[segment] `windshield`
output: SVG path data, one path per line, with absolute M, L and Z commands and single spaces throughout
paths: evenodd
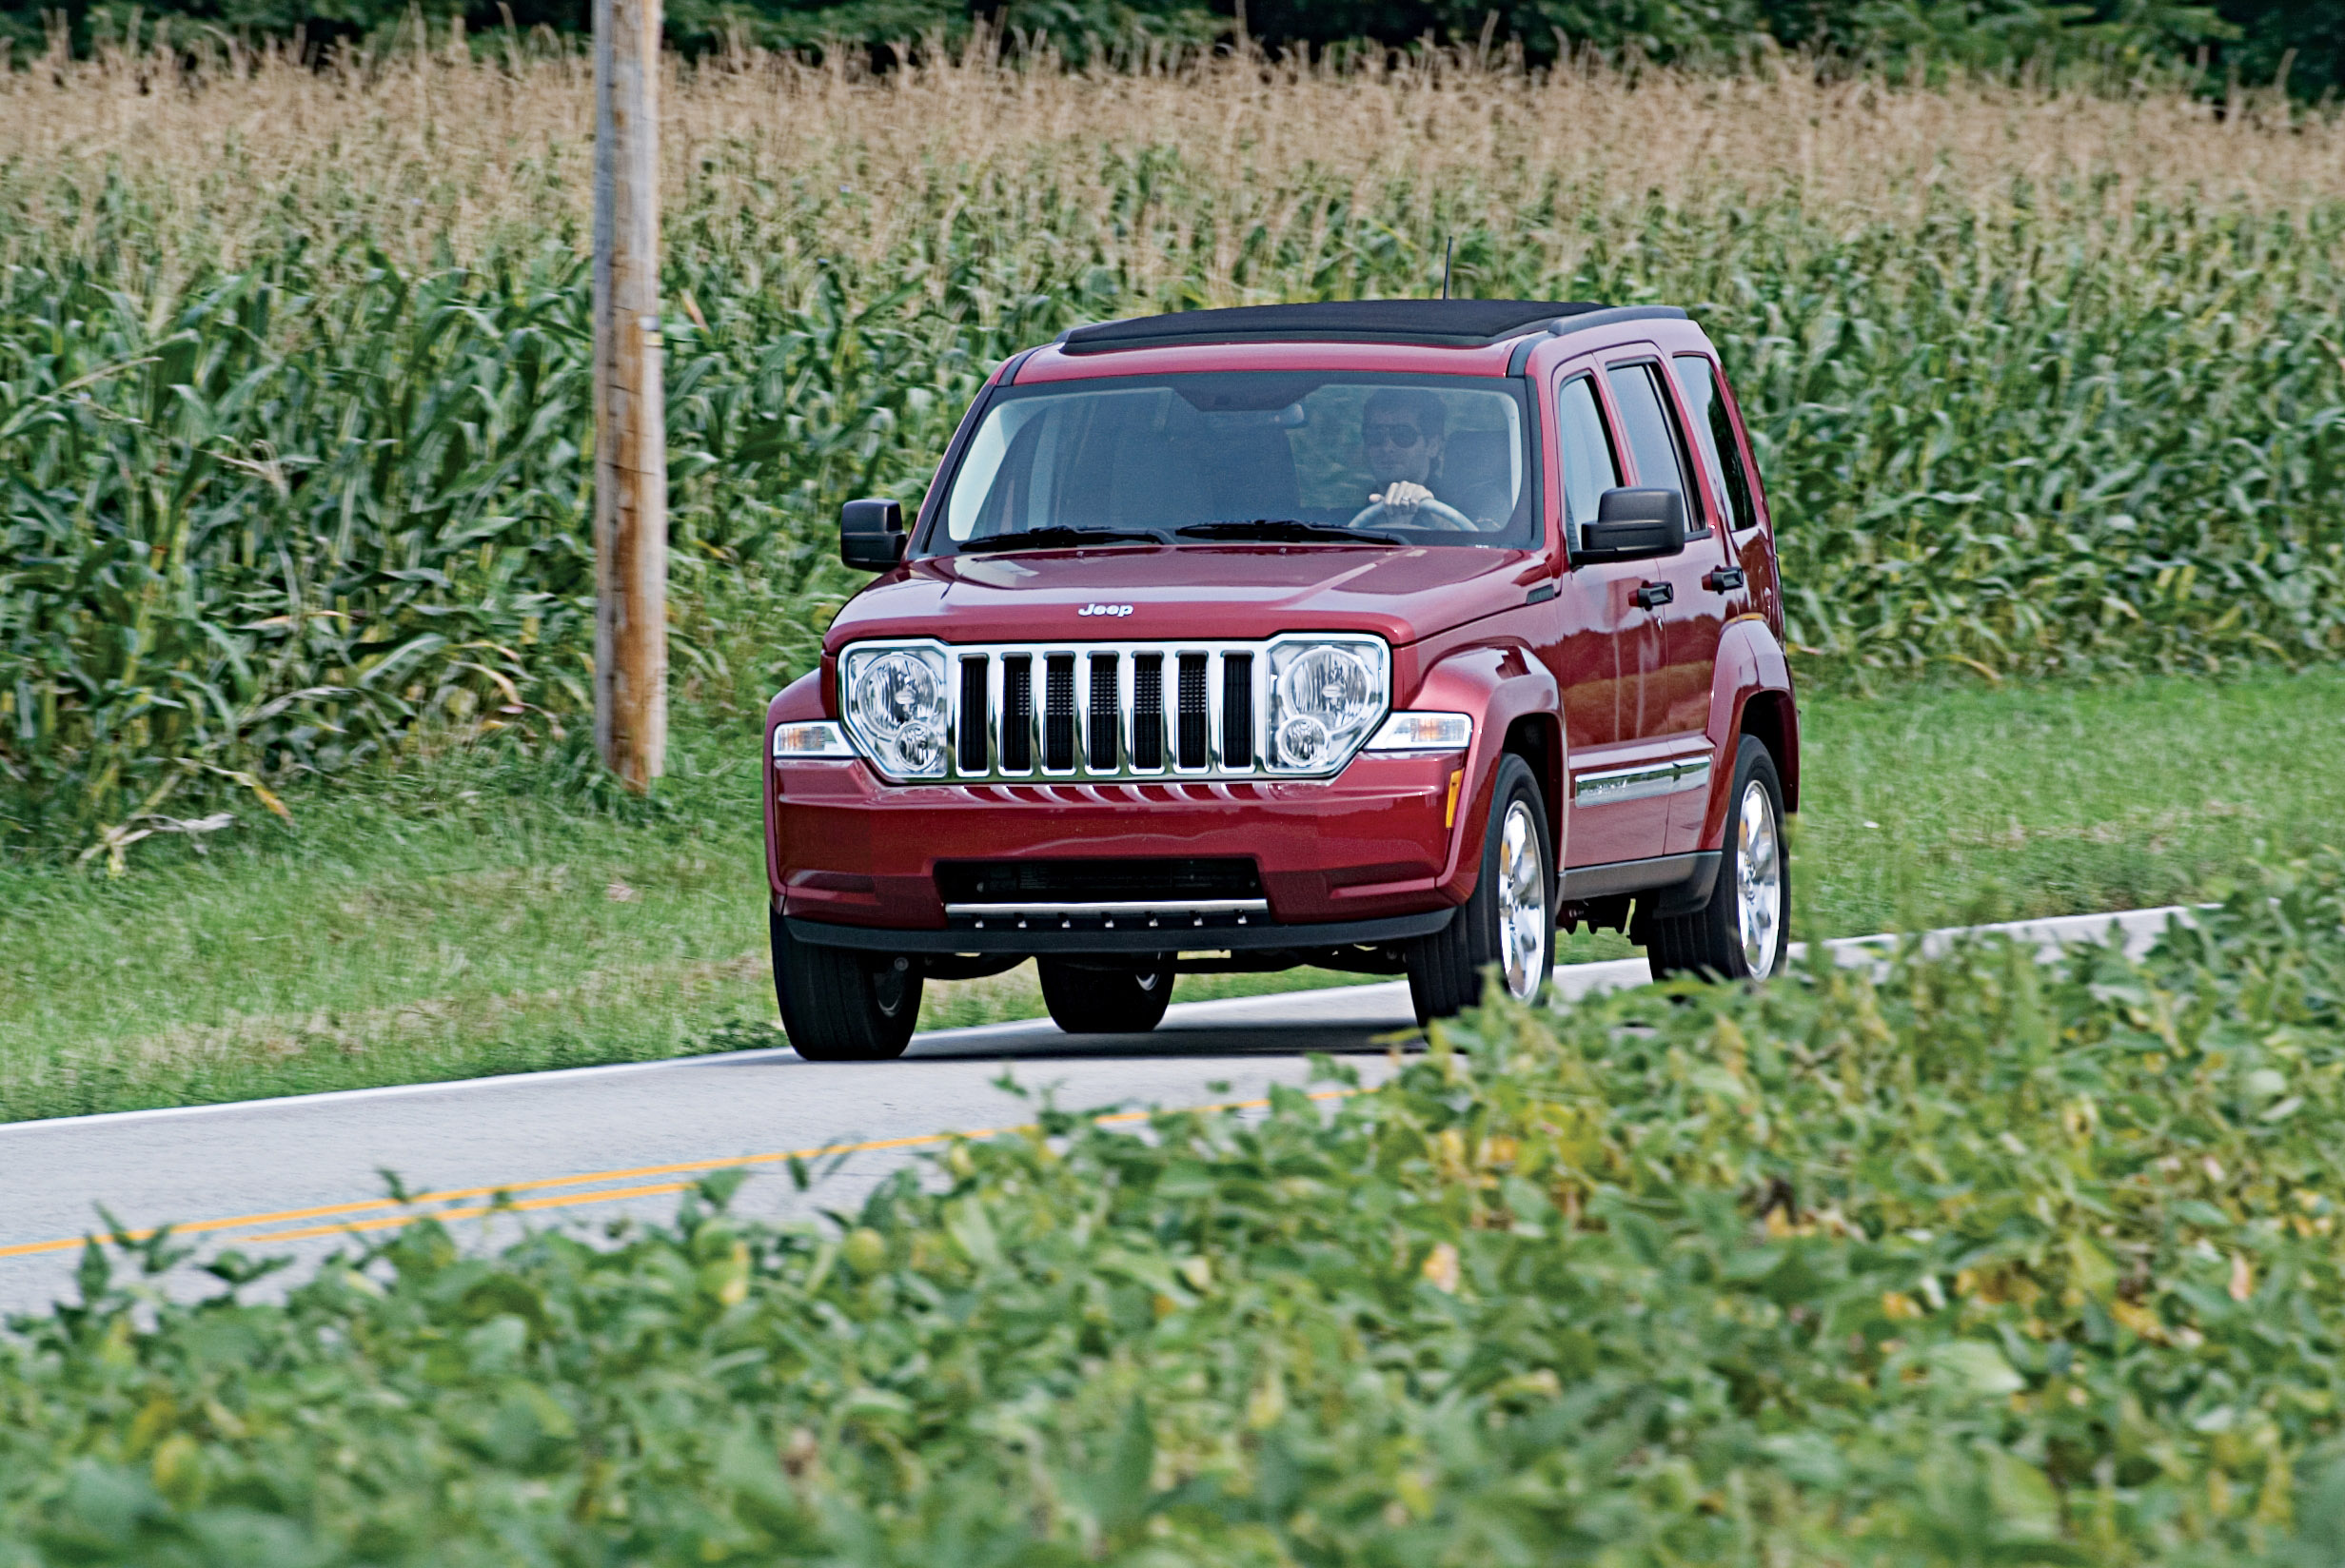
M 1494 378 L 1385 376 L 1355 372 L 1232 372 L 1049 383 L 997 390 L 932 518 L 923 550 L 935 554 L 1094 544 L 1200 544 L 1212 540 L 1526 547 L 1539 542 L 1538 510 L 1526 469 L 1526 418 L 1521 382 Z

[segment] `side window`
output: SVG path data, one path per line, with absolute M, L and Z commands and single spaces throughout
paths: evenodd
M 1594 389 L 1592 378 L 1583 374 L 1566 383 L 1559 394 L 1559 435 L 1565 492 L 1567 539 L 1576 544 L 1582 525 L 1596 519 L 1601 494 L 1621 484 L 1620 474 Z
M 1738 533 L 1757 525 L 1757 510 L 1739 442 L 1713 362 L 1701 355 L 1678 355 L 1671 363 L 1692 421 L 1694 433 L 1711 472 L 1720 513 L 1730 519 L 1730 527 Z
M 1633 458 L 1639 486 L 1675 489 L 1684 496 L 1689 534 L 1706 530 L 1706 520 L 1701 498 L 1687 485 L 1680 454 L 1681 449 L 1656 375 L 1657 367 L 1647 362 L 1611 367 L 1606 374 L 1622 419 L 1624 434 Z

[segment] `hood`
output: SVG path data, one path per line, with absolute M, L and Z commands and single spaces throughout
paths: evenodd
M 1523 586 L 1547 575 L 1536 552 L 1464 546 L 1194 545 L 1022 552 L 921 559 L 887 574 L 845 605 L 825 637 L 826 655 L 851 641 L 877 637 L 930 637 L 956 643 L 1265 637 L 1292 630 L 1352 630 L 1377 633 L 1398 647 L 1523 602 Z

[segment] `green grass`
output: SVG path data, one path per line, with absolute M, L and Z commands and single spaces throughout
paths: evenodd
M 56 864 L 0 869 L 0 1114 L 12 1119 L 621 1061 L 777 1043 L 762 926 L 752 728 L 685 729 L 656 804 L 598 802 L 564 763 L 470 750 L 297 799 L 292 832 L 255 815 L 202 857 L 171 841 L 117 879 Z M 1804 702 L 1805 800 L 1795 845 L 1801 931 L 1830 935 L 2158 903 L 2213 894 L 2261 862 L 2337 840 L 2335 779 L 2345 776 L 2345 671 L 2210 682 L 2159 678 L 2111 687 L 1911 688 L 1878 697 L 1812 695 Z M 1040 1015 L 1030 967 L 992 980 L 930 988 L 929 1028 Z M 1356 979 L 1307 970 L 1285 976 L 1184 977 L 1181 1000 Z M 1567 939 L 1567 961 L 1631 952 L 1615 934 Z
M 1808 696 L 1803 702 L 1804 796 L 1796 843 L 1796 892 L 1826 936 L 2155 905 L 2219 895 L 2260 865 L 2345 839 L 2339 813 L 2345 776 L 2345 669 L 2233 680 L 2160 678 L 2103 687 L 2061 685 L 1910 690 L 1872 700 Z

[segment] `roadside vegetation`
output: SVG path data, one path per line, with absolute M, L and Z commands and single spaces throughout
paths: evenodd
M 0 89 L 0 1118 L 71 1114 L 779 1044 L 761 939 L 755 718 L 855 584 L 831 556 L 841 498 L 918 494 L 959 406 L 995 359 L 1084 319 L 1190 305 L 1430 291 L 1450 237 L 1466 293 L 1686 303 L 1720 340 L 1760 444 L 1782 531 L 1808 756 L 1793 887 L 1800 935 L 1825 936 L 2178 901 L 2220 901 L 2140 963 L 2091 950 L 2049 968 L 1996 943 L 1745 990 L 1676 985 L 1555 1010 L 1470 1013 L 1375 1090 L 1278 1095 L 1262 1116 L 1162 1113 L 1140 1134 L 1041 1107 L 1036 1133 L 958 1146 L 816 1226 L 742 1223 L 713 1178 L 668 1225 L 547 1231 L 493 1255 L 428 1220 L 289 1284 L 226 1252 L 214 1301 L 168 1299 L 174 1241 L 90 1249 L 79 1300 L 0 1334 L 0 1564 L 1360 1563 L 2331 1564 L 2345 1557 L 2336 1213 L 2345 1197 L 2345 892 L 2335 787 L 2345 767 L 2345 125 L 2284 99 L 1787 73 L 1527 72 L 1452 52 L 1340 70 L 1233 60 L 1058 73 L 927 58 L 888 77 L 731 48 L 669 81 L 668 351 L 677 572 L 675 772 L 644 801 L 601 783 L 587 747 L 587 85 L 581 61 L 508 48 L 303 62 L 266 52 L 60 54 Z M 932 1026 L 1038 1014 L 1018 974 L 934 990 Z M 1335 976 L 1182 983 L 1183 997 Z
M 572 1066 L 779 1044 L 764 944 L 753 723 L 680 732 L 671 777 L 649 805 L 593 791 L 588 769 L 478 746 L 296 795 L 296 822 L 216 836 L 207 854 L 179 837 L 142 847 L 134 873 L 118 879 L 42 863 L 0 869 L 0 1117 L 18 1119 Z M 2151 676 L 2115 686 L 1905 687 L 1874 698 L 1826 692 L 1804 698 L 1807 795 L 1796 828 L 1794 926 L 1799 935 L 1849 935 L 2219 897 L 2268 863 L 2340 843 L 2335 780 L 2345 776 L 2345 673 L 2333 668 L 2214 680 Z M 1030 965 L 992 980 L 932 986 L 922 1019 L 931 1028 L 1043 1015 Z M 1300 970 L 1274 976 L 1182 978 L 1179 1000 L 1344 982 L 1351 977 Z M 1559 944 L 1566 961 L 1633 954 L 1615 933 L 1581 933 Z
M 1284 1088 L 1264 1117 L 1164 1112 L 1139 1133 L 1050 1112 L 1035 1134 L 956 1147 L 828 1225 L 775 1229 L 728 1218 L 718 1179 L 668 1226 L 623 1228 L 599 1245 L 553 1231 L 483 1256 L 430 1221 L 325 1266 L 278 1305 L 237 1301 L 253 1261 L 221 1256 L 222 1293 L 200 1305 L 156 1300 L 140 1279 L 179 1251 L 169 1239 L 86 1255 L 80 1303 L 19 1322 L 0 1359 L 0 1563 L 447 1564 L 481 1562 L 1335 1564 L 1490 1562 L 2314 1565 L 2345 1553 L 2345 1456 L 2335 1387 L 2345 1112 L 2345 870 L 2333 855 L 2256 880 L 2138 964 L 2091 950 L 2052 968 L 1993 943 L 1868 973 L 1795 974 L 1759 991 L 1690 986 L 1620 994 L 1558 1014 L 1492 1008 L 1448 1027 L 1388 1085 L 1324 1105 Z
M 2163 88 L 2113 97 L 1980 81 L 1926 90 L 1802 74 L 1532 73 L 1434 50 L 1401 68 L 1287 68 L 1243 59 L 1069 73 L 934 60 L 883 77 L 739 49 L 679 71 L 668 88 L 667 340 L 681 702 L 741 715 L 804 662 L 825 614 L 853 584 L 828 557 L 837 502 L 868 492 L 916 499 L 967 394 L 998 357 L 1082 320 L 1184 305 L 1432 291 L 1453 237 L 1458 288 L 1470 294 L 1685 303 L 1719 339 L 1751 418 L 1783 531 L 1793 639 L 1810 690 L 1968 671 L 1992 679 L 2316 666 L 2345 648 L 2345 125 L 2274 95 L 2210 105 Z M 579 726 L 586 696 L 589 96 L 583 62 L 515 52 L 385 56 L 313 71 L 278 55 L 108 55 L 0 77 L 0 853 L 129 866 L 159 839 L 268 812 L 295 784 L 494 731 L 543 750 Z

